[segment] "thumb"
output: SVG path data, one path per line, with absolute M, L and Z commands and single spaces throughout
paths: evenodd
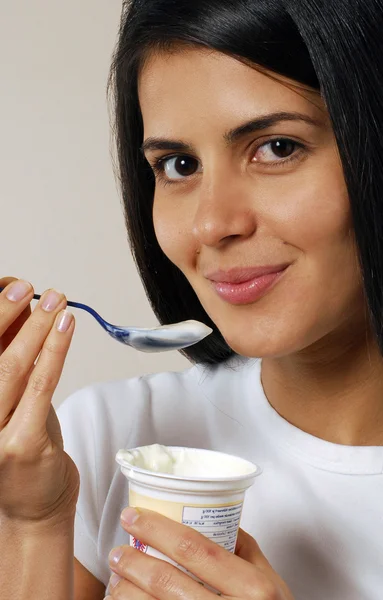
M 283 598 L 287 600 L 294 600 L 286 584 L 274 570 L 257 543 L 250 535 L 243 530 L 239 529 L 235 553 L 239 557 L 255 566 L 267 576 L 272 581 L 277 585 L 283 594 Z
M 10 344 L 16 336 L 32 312 L 29 303 L 24 310 L 8 328 L 0 339 L 0 354 L 2 354 Z M 0 279 L 0 288 L 4 288 L 18 279 L 14 277 L 4 277 Z
M 259 568 L 263 570 L 262 567 L 267 567 L 271 570 L 271 567 L 256 541 L 247 533 L 243 530 L 239 528 L 236 546 L 235 554 L 247 562 L 255 565 Z

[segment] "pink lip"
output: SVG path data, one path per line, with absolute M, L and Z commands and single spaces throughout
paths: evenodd
M 212 283 L 213 287 L 219 296 L 227 302 L 238 305 L 252 303 L 259 299 L 278 281 L 289 265 L 282 265 L 259 267 L 244 269 L 234 269 L 227 271 L 217 271 L 206 276 Z

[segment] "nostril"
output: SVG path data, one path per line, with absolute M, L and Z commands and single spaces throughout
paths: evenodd
M 244 219 L 223 219 L 218 218 L 216 219 L 204 220 L 204 222 L 197 224 L 193 227 L 193 234 L 198 244 L 213 247 L 217 247 L 229 242 L 232 241 L 250 237 L 256 229 L 255 222 L 248 218 Z

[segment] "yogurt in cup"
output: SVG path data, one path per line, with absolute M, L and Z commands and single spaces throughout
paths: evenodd
M 254 483 L 255 477 L 262 473 L 261 468 L 250 461 L 227 454 L 210 450 L 182 447 L 168 447 L 156 444 L 128 450 L 122 449 L 116 454 L 116 460 L 129 482 L 129 506 L 147 508 L 195 529 L 230 552 L 234 552 L 246 489 Z M 155 549 L 130 536 L 130 545 L 143 552 L 171 563 L 186 572 L 185 569 Z

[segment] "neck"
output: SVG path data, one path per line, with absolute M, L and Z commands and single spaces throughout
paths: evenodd
M 374 340 L 364 333 L 358 341 L 354 335 L 352 342 L 335 344 L 333 339 L 330 345 L 323 340 L 313 348 L 288 356 L 275 358 L 263 358 L 262 363 L 262 383 L 269 402 L 278 413 L 289 422 L 305 432 L 333 443 L 357 446 L 366 446 L 383 445 L 383 359 Z

